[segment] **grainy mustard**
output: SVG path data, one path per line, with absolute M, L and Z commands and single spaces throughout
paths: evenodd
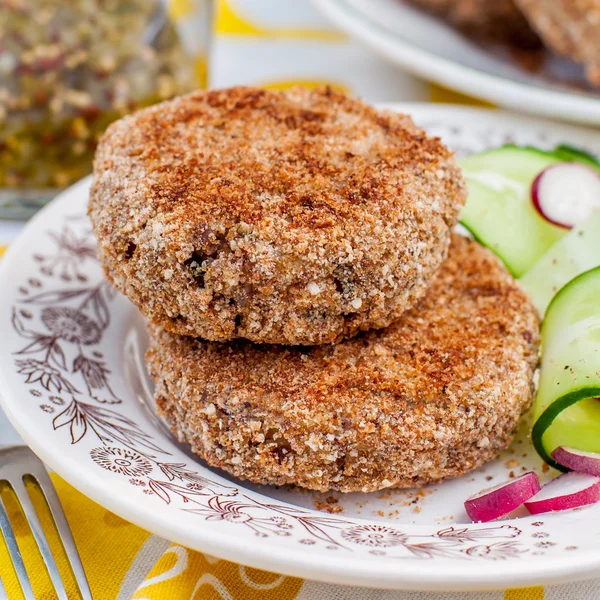
M 97 139 L 111 121 L 137 108 L 187 91 L 195 87 L 193 64 L 181 48 L 177 35 L 164 14 L 159 0 L 0 0 L 0 188 L 16 188 L 41 189 L 67 186 L 89 172 Z

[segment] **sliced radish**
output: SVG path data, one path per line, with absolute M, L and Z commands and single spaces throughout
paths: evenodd
M 595 503 L 600 501 L 600 478 L 594 476 L 571 471 L 547 483 L 538 494 L 525 503 L 527 510 L 532 514 L 536 514 L 571 509 Z
M 600 208 L 600 173 L 590 167 L 579 163 L 569 162 L 565 162 L 552 165 L 544 170 L 537 176 L 532 185 L 532 201 L 537 211 L 548 221 L 560 227 L 570 228 L 584 221 L 595 210 Z
M 503 516 L 522 506 L 525 502 L 537 494 L 541 488 L 537 475 L 531 471 L 516 478 L 481 492 L 469 498 L 464 504 L 468 516 L 475 522 L 486 522 L 494 520 Z
M 576 472 L 583 473 L 600 477 L 600 453 L 581 451 L 576 449 L 564 447 L 558 447 L 552 454 L 552 458 L 558 463 Z

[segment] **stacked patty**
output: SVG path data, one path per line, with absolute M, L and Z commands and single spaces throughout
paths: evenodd
M 447 253 L 451 232 L 465 199 L 465 186 L 453 156 L 437 139 L 428 137 L 406 116 L 378 110 L 329 89 L 311 92 L 301 87 L 289 92 L 270 92 L 248 88 L 197 93 L 143 110 L 110 126 L 97 150 L 89 212 L 99 243 L 100 258 L 110 281 L 133 301 L 146 316 L 170 332 L 220 341 L 242 338 L 264 343 L 303 344 L 333 343 L 363 330 L 388 326 L 419 299 Z
M 100 258 L 108 278 L 149 317 L 151 344 L 147 359 L 156 387 L 157 406 L 177 437 L 213 465 L 240 477 L 267 484 L 293 484 L 316 490 L 371 491 L 388 487 L 411 487 L 462 474 L 494 457 L 510 440 L 519 418 L 531 401 L 531 376 L 537 360 L 538 324 L 534 307 L 491 252 L 451 232 L 465 198 L 465 186 L 452 154 L 436 139 L 430 138 L 407 117 L 375 109 L 328 89 L 269 92 L 245 87 L 193 94 L 140 112 L 111 126 L 98 148 L 89 213 L 99 242 Z
M 300 485 L 314 490 L 373 491 L 389 487 L 414 487 L 457 476 L 488 461 L 508 446 L 521 415 L 532 400 L 532 375 L 537 363 L 538 319 L 529 299 L 495 256 L 477 243 L 455 235 L 449 254 L 422 301 L 386 330 L 365 333 L 335 345 L 324 345 L 307 348 L 257 345 L 242 341 L 226 345 L 172 334 L 153 326 L 148 360 L 151 374 L 157 383 L 156 394 L 160 414 L 165 416 L 178 439 L 188 444 L 211 465 L 258 483 Z

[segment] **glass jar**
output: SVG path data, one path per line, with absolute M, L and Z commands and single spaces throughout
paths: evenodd
M 97 140 L 110 122 L 133 110 L 203 86 L 207 82 L 199 80 L 199 65 L 206 63 L 185 49 L 162 0 L 0 0 L 0 218 L 22 218 L 67 186 L 89 173 Z M 208 35 L 209 28 L 197 34 Z

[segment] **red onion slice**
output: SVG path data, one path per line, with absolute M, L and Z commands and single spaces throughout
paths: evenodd
M 576 472 L 583 473 L 600 477 L 600 454 L 591 452 L 581 451 L 576 449 L 564 447 L 558 447 L 552 454 L 552 458 L 558 463 Z
M 542 217 L 551 223 L 564 228 L 570 228 L 584 221 L 595 210 L 600 208 L 600 174 L 591 167 L 576 162 L 564 162 L 552 165 L 541 172 L 533 182 L 531 191 L 533 204 Z
M 465 508 L 468 515 L 474 522 L 486 522 L 494 520 L 506 515 L 521 506 L 540 491 L 541 487 L 537 475 L 531 471 L 516 478 L 481 492 L 469 498 L 465 503 Z
M 600 501 L 600 478 L 594 476 L 571 471 L 555 479 L 544 485 L 541 491 L 524 504 L 531 514 L 537 514 L 570 509 L 588 505 Z

